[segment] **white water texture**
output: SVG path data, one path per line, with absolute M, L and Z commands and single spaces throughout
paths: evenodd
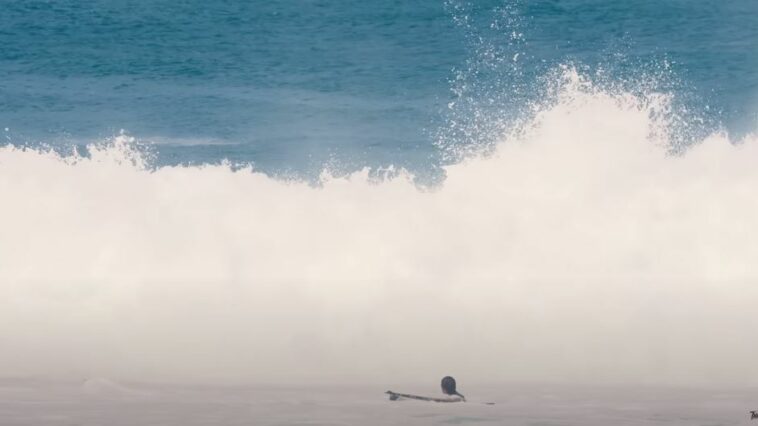
M 725 135 L 714 134 L 679 155 L 668 155 L 671 130 L 665 120 L 666 96 L 602 92 L 577 76 L 568 76 L 554 101 L 527 124 L 504 136 L 493 152 L 447 167 L 445 183 L 431 190 L 419 189 L 404 175 L 376 183 L 364 172 L 342 178 L 325 177 L 321 187 L 277 180 L 249 169 L 235 170 L 225 166 L 143 168 L 123 136 L 86 158 L 5 146 L 0 155 L 0 375 L 107 377 L 128 380 L 175 380 L 223 382 L 368 381 L 382 383 L 417 380 L 433 383 L 450 373 L 463 382 L 544 381 L 758 385 L 758 306 L 758 196 L 758 140 L 753 136 L 733 145 Z

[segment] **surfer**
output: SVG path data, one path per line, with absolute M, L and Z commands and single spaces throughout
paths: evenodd
M 461 394 L 457 392 L 456 387 L 456 382 L 454 378 L 450 376 L 446 376 L 442 379 L 441 384 L 442 392 L 447 395 L 460 397 L 464 401 L 466 401 L 465 397 Z
M 394 401 L 406 399 L 436 402 L 450 403 L 457 402 L 466 402 L 465 396 L 457 392 L 455 379 L 451 376 L 447 376 L 442 379 L 441 384 L 442 391 L 445 397 L 441 398 L 409 394 L 399 393 L 389 390 L 385 392 L 391 401 Z M 484 402 L 483 404 L 492 405 L 495 403 Z

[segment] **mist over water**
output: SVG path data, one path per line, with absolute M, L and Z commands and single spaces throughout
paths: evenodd
M 408 173 L 394 170 L 381 180 L 364 171 L 337 178 L 324 173 L 319 185 L 276 179 L 250 169 L 225 165 L 148 167 L 125 135 L 89 150 L 89 156 L 64 156 L 48 151 L 4 146 L 0 156 L 0 375 L 103 377 L 127 380 L 245 383 L 430 381 L 449 373 L 470 382 L 540 381 L 582 383 L 709 384 L 758 385 L 758 341 L 752 338 L 755 322 L 758 204 L 756 200 L 758 139 L 752 134 L 733 144 L 725 133 L 713 132 L 681 152 L 671 149 L 678 128 L 663 111 L 675 100 L 671 95 L 605 90 L 569 66 L 556 75 L 554 97 L 524 122 L 504 130 L 490 150 L 444 167 L 445 180 L 435 187 L 419 187 Z

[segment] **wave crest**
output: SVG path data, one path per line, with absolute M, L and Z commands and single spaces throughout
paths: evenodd
M 733 145 L 723 133 L 714 133 L 682 152 L 671 149 L 674 133 L 666 95 L 641 96 L 600 90 L 569 69 L 552 103 L 537 111 L 529 121 L 506 132 L 492 150 L 446 167 L 446 182 L 431 190 L 419 190 L 406 172 L 377 182 L 365 172 L 323 179 L 318 187 L 226 165 L 148 168 L 123 135 L 107 148 L 91 147 L 89 156 L 69 156 L 8 146 L 0 148 L 0 339 L 0 373 L 61 374 L 77 371 L 86 376 L 241 381 L 427 379 L 451 370 L 468 380 L 526 380 L 670 383 L 758 383 L 757 343 L 749 339 L 755 319 L 758 206 L 753 193 L 758 184 L 758 138 L 752 135 Z

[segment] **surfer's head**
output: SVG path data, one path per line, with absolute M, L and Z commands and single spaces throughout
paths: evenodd
M 455 395 L 459 396 L 465 400 L 465 397 L 456 391 L 456 382 L 454 378 L 450 376 L 446 376 L 442 379 L 441 384 L 442 392 L 447 395 Z

